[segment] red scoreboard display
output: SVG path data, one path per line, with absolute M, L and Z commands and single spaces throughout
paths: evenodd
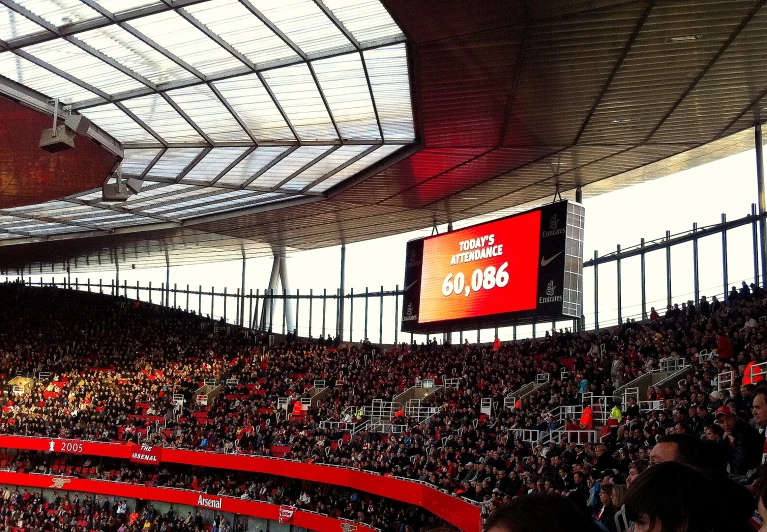
M 408 242 L 403 302 L 402 331 L 417 333 L 433 333 L 481 327 L 489 327 L 574 316 L 565 300 L 573 295 L 565 292 L 565 283 L 579 287 L 580 277 L 574 280 L 565 272 L 566 258 L 570 257 L 569 265 L 579 265 L 582 272 L 582 245 L 579 253 L 570 244 L 566 253 L 568 210 L 568 202 L 563 201 L 521 214 L 444 234 Z M 582 207 L 571 203 L 580 210 L 582 223 Z

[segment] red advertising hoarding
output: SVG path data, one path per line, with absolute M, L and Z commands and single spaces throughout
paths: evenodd
M 209 452 L 162 448 L 161 462 L 268 474 L 348 487 L 383 497 L 422 507 L 462 530 L 469 532 L 478 532 L 482 529 L 480 508 L 466 501 L 442 492 L 426 484 L 361 471 L 349 468 L 303 463 L 298 461 L 254 456 L 221 454 Z M 0 448 L 69 453 L 117 458 L 129 460 L 134 451 L 134 443 L 115 443 L 0 435 Z M 272 519 L 279 519 L 276 510 Z

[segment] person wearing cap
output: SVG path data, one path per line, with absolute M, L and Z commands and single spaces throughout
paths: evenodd
M 728 462 L 730 466 L 730 473 L 737 475 L 746 475 L 749 471 L 758 467 L 761 463 L 764 440 L 757 430 L 740 418 L 733 404 L 721 406 L 715 413 L 716 421 L 723 429 L 725 433 L 724 439 L 729 445 Z

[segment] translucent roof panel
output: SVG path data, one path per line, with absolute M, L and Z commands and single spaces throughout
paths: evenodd
M 162 196 L 169 196 L 183 191 L 194 190 L 198 188 L 187 185 L 177 184 L 172 184 L 168 185 L 164 184 L 150 184 L 149 186 L 145 186 L 140 193 L 129 197 L 124 206 L 129 207 L 147 202 L 160 201 L 153 199 Z
M 114 14 L 119 14 L 150 5 L 154 5 L 163 3 L 159 0 L 95 0 L 95 2 L 108 11 Z
M 251 0 L 252 4 L 271 21 L 292 41 L 307 55 L 322 51 L 345 47 L 351 48 L 351 43 L 322 11 L 313 0 L 286 0 L 278 2 L 271 0 Z
M 216 194 L 223 191 L 220 189 L 204 189 L 200 187 L 192 186 L 183 186 L 183 188 L 174 188 L 168 187 L 152 196 L 145 196 L 132 202 L 126 202 L 125 207 L 132 210 L 143 211 L 153 207 L 184 201 L 189 198 L 194 198 L 210 194 L 205 190 L 213 190 Z
M 166 83 L 194 77 L 191 73 L 122 28 L 113 25 L 77 34 L 78 39 L 129 69 L 156 84 Z
M 149 38 L 198 70 L 204 75 L 208 75 L 243 66 L 242 63 L 174 11 L 169 11 L 129 21 L 130 25 Z
M 284 197 L 284 195 L 279 193 L 263 193 L 234 199 L 230 199 L 212 204 L 203 205 L 183 208 L 167 213 L 170 217 L 181 219 L 186 219 L 211 213 L 218 212 L 224 212 L 265 203 Z
M 216 185 L 237 187 L 241 186 L 269 164 L 286 152 L 290 148 L 282 146 L 283 147 L 260 147 L 247 156 L 228 172 L 219 179 Z
M 264 72 L 265 80 L 275 94 L 278 101 L 286 113 L 301 140 L 338 140 L 337 135 L 317 87 L 306 64 L 299 64 L 288 67 Z
M 296 52 L 291 48 L 237 0 L 212 0 L 212 1 L 186 7 L 186 11 L 251 61 L 257 65 L 288 59 L 298 59 Z
M 363 170 L 369 167 L 400 149 L 403 146 L 395 145 L 385 145 L 378 148 L 378 149 L 329 177 L 309 190 L 311 192 L 323 192 L 335 185 Z
M 126 75 L 82 49 L 66 41 L 58 39 L 23 48 L 25 51 L 42 60 L 52 65 L 62 67 L 69 74 L 109 94 L 113 94 L 144 87 L 143 84 Z
M 0 5 L 0 39 L 7 42 L 20 37 L 46 31 L 43 27 L 31 21 L 25 17 L 11 10 L 4 6 Z
M 202 152 L 202 148 L 169 148 L 147 174 L 147 178 L 157 178 L 174 179 Z
M 59 27 L 97 18 L 101 18 L 100 14 L 79 0 L 15 0 L 16 3 L 27 9 L 47 22 Z
M 121 142 L 156 142 L 155 138 L 114 104 L 106 104 L 99 106 L 85 109 L 80 112 L 92 121 L 105 131 Z
M 142 210 L 145 212 L 154 214 L 167 212 L 181 209 L 181 208 L 221 202 L 236 198 L 240 198 L 244 196 L 253 196 L 252 192 L 244 190 L 232 190 L 201 188 L 198 196 L 193 197 L 179 201 L 175 201 L 162 205 Z
M 298 171 L 304 166 L 310 163 L 315 159 L 328 151 L 328 146 L 301 146 L 261 175 L 248 186 L 261 189 L 275 187 L 294 173 Z
M 368 43 L 385 39 L 404 38 L 400 29 L 379 0 L 323 0 L 325 4 L 359 43 L 363 46 Z
M 50 97 L 59 97 L 64 104 L 96 97 L 95 94 L 37 65 L 10 52 L 1 52 L 0 57 L 0 75 L 4 76 L 44 94 Z
M 203 142 L 202 138 L 180 114 L 158 94 L 150 95 L 125 101 L 124 105 L 161 137 L 168 142 Z
M 124 152 L 124 158 L 122 162 L 122 171 L 124 176 L 140 176 L 154 159 L 161 150 L 158 148 L 151 148 L 149 149 L 126 149 Z
M 180 107 L 199 128 L 215 142 L 236 141 L 246 141 L 251 140 L 248 136 L 210 88 L 205 85 L 198 85 L 170 91 L 166 94 Z
M 343 139 L 381 139 L 370 92 L 366 79 L 360 55 L 355 53 L 343 55 L 316 61 L 312 63 L 318 80 Z
M 368 145 L 346 145 L 337 149 L 314 165 L 292 179 L 280 188 L 292 191 L 300 191 L 305 187 L 310 184 L 341 166 L 372 147 Z
M 363 51 L 366 63 L 385 141 L 412 141 L 415 137 L 413 121 L 406 48 L 404 44 L 398 44 L 392 46 Z
M 233 78 L 215 83 L 215 86 L 245 124 L 256 139 L 260 141 L 276 140 L 296 140 L 282 115 L 256 74 Z
M 225 148 L 215 148 L 206 155 L 182 180 L 183 183 L 198 184 L 205 184 L 210 182 L 215 178 L 239 157 L 249 149 L 241 146 Z

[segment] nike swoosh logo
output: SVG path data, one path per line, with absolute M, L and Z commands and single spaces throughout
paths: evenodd
M 540 265 L 544 267 L 546 266 L 562 253 L 561 250 L 560 252 L 551 257 L 547 259 L 543 257 L 541 257 L 541 261 Z
M 403 291 L 406 291 L 413 287 L 418 281 L 417 279 L 416 281 L 414 281 L 405 287 Z

